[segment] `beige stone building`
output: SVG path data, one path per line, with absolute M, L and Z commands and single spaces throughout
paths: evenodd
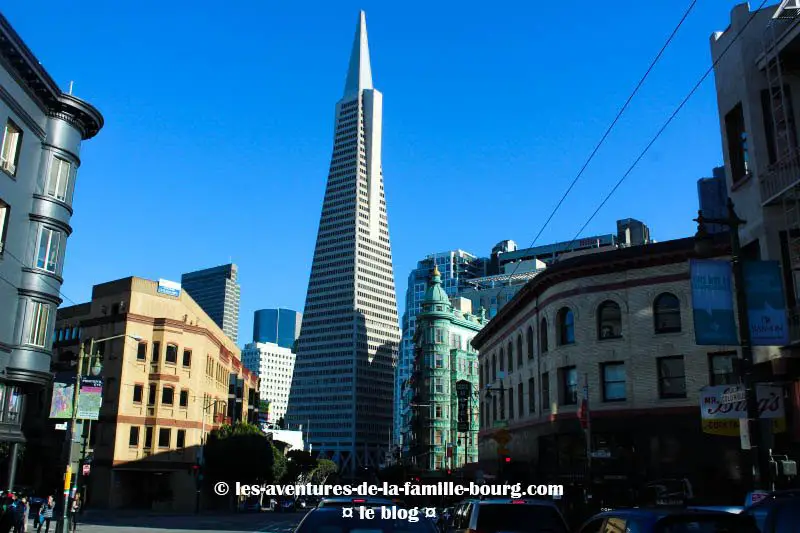
M 692 314 L 689 261 L 694 255 L 694 238 L 690 238 L 570 258 L 552 265 L 527 284 L 472 341 L 479 354 L 481 382 L 481 424 L 479 458 L 484 471 L 520 475 L 534 480 L 585 483 L 587 468 L 587 446 L 579 415 L 584 388 L 588 383 L 589 409 L 592 428 L 592 451 L 604 456 L 593 461 L 592 474 L 596 482 L 608 487 L 619 481 L 620 489 L 666 476 L 729 476 L 737 464 L 738 439 L 702 434 L 698 394 L 703 386 L 733 383 L 734 346 L 696 346 Z M 502 456 L 510 457 L 510 469 L 497 455 L 500 446 Z M 725 253 L 724 243 L 717 253 Z M 702 479 L 692 479 L 700 486 Z
M 94 354 L 102 354 L 103 400 L 99 421 L 92 423 L 88 446 L 92 458 L 89 477 L 84 477 L 88 501 L 95 507 L 124 508 L 136 507 L 183 511 L 194 511 L 197 473 L 194 469 L 203 435 L 226 421 L 248 420 L 248 405 L 257 389 L 257 377 L 241 365 L 239 349 L 184 291 L 172 296 L 159 282 L 132 277 L 94 286 L 91 302 L 58 310 L 54 342 L 55 360 L 63 365 L 74 359 L 79 348 L 79 337 L 89 346 L 88 340 L 124 336 L 94 345 Z

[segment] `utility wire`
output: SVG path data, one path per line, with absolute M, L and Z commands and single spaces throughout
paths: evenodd
M 75 301 L 70 298 L 65 294 L 58 288 L 53 285 L 42 275 L 39 279 L 46 285 L 57 292 L 61 297 L 70 302 L 74 305 L 79 305 Z M 3 255 L 7 254 L 19 263 L 23 268 L 28 266 L 8 249 L 3 249 Z
M 721 59 L 722 59 L 767 2 L 767 0 L 763 0 L 758 8 L 750 14 L 749 18 L 723 50 L 719 56 L 706 71 L 658 131 L 599 205 L 583 225 L 569 244 L 571 246 L 621 185 L 660 137 L 665 130 L 712 72 Z
M 593 159 L 612 131 L 635 96 L 658 62 L 697 3 L 697 0 L 692 0 L 682 17 L 660 49 L 637 84 L 634 89 L 618 112 L 593 150 L 558 202 L 533 240 L 529 248 L 533 247 L 547 227 Z M 514 275 L 522 262 L 517 262 L 515 267 L 510 276 L 509 281 Z

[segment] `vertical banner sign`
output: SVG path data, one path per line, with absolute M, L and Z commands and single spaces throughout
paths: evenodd
M 64 375 L 56 375 L 52 389 L 52 396 L 50 412 L 50 418 L 57 419 L 71 419 L 72 415 L 75 379 L 74 373 L 72 376 Z
M 783 346 L 789 344 L 789 337 L 787 316 L 780 265 L 778 261 L 749 261 L 743 263 L 744 283 L 752 346 Z
M 690 265 L 692 288 L 692 302 L 696 344 L 701 345 L 739 345 L 733 306 L 732 279 L 731 265 L 728 261 L 691 260 Z
M 466 380 L 461 380 L 456 383 L 456 391 L 458 402 L 458 432 L 468 432 L 470 428 L 469 411 L 469 401 L 472 391 L 472 383 Z
M 77 418 L 87 420 L 99 420 L 99 414 L 102 403 L 102 392 L 103 380 L 98 378 L 93 378 L 81 377 L 80 392 L 78 399 L 78 413 Z

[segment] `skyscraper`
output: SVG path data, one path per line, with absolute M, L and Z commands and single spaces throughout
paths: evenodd
M 273 343 L 285 348 L 294 349 L 294 345 L 300 333 L 302 315 L 296 311 L 288 309 L 261 309 L 254 312 L 253 343 Z
M 240 302 L 240 287 L 238 283 L 238 268 L 234 263 L 183 274 L 181 280 L 182 287 L 234 343 L 238 341 L 239 306 Z
M 728 195 L 725 172 L 725 167 L 717 167 L 713 169 L 713 177 L 700 178 L 697 183 L 698 191 L 699 209 L 705 218 L 726 218 L 728 215 L 727 205 Z M 719 224 L 706 224 L 706 230 L 710 233 L 717 233 L 728 231 L 728 228 Z
M 382 121 L 382 94 L 373 88 L 365 16 L 360 12 L 343 96 L 336 105 L 333 150 L 308 288 L 286 421 L 293 426 L 303 424 L 313 448 L 338 463 L 343 474 L 348 475 L 363 467 L 376 467 L 382 463 L 389 448 L 392 425 L 393 379 L 400 335 L 381 163 Z

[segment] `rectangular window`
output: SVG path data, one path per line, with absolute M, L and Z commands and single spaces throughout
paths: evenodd
M 462 337 L 459 335 L 453 334 L 451 337 L 451 347 L 460 350 L 462 349 Z
M 736 352 L 722 352 L 720 353 L 709 354 L 710 381 L 710 385 L 733 385 L 738 383 L 738 378 L 735 372 L 735 360 L 738 356 Z
M 52 272 L 56 272 L 61 238 L 61 234 L 59 231 L 45 227 L 41 227 L 39 239 L 37 258 L 36 264 L 37 268 L 43 269 Z
M 724 117 L 729 157 L 731 168 L 731 177 L 734 184 L 739 182 L 746 178 L 749 174 L 749 161 L 747 141 L 748 137 L 745 127 L 742 104 L 740 102 Z
M 190 367 L 191 365 L 191 358 L 192 354 L 191 350 L 188 349 L 184 349 L 183 353 L 182 362 L 183 367 Z
M 535 384 L 535 378 L 528 378 L 528 409 L 530 414 L 535 413 L 536 407 Z
M 177 430 L 176 445 L 177 448 L 183 448 L 185 447 L 185 443 L 186 431 L 182 429 L 178 429 L 180 430 Z
M 174 388 L 170 387 L 163 387 L 162 392 L 162 405 L 173 405 L 174 401 Z
M 49 318 L 50 305 L 40 302 L 32 302 L 32 308 L 31 319 L 29 328 L 28 343 L 34 346 L 44 347 L 47 337 L 47 330 Z
M 435 393 L 439 394 L 444 393 L 444 386 L 443 379 L 440 377 L 434 377 L 434 389 Z
M 144 449 L 148 449 L 152 448 L 153 442 L 153 427 L 148 425 L 145 429 L 145 438 Z
M 151 357 L 151 362 L 156 363 L 159 361 L 160 351 L 160 342 L 154 340 L 153 345 Z
M 561 389 L 561 401 L 562 405 L 573 405 L 577 404 L 577 392 L 578 387 L 577 378 L 577 369 L 574 367 L 566 367 L 559 370 L 561 377 L 560 381 Z
M 445 342 L 444 333 L 443 329 L 439 328 L 435 328 L 434 331 L 434 342 L 438 344 L 441 344 Z
M 158 448 L 169 448 L 171 443 L 171 428 L 160 428 L 158 438 Z
M 607 402 L 620 401 L 626 400 L 626 372 L 624 363 L 620 362 L 610 362 L 601 364 L 603 386 L 602 390 L 603 394 L 603 401 Z
M 139 342 L 137 348 L 137 360 L 140 361 L 144 361 L 146 358 L 147 343 L 145 342 Z
M 166 345 L 166 350 L 165 359 L 166 363 L 175 364 L 177 363 L 177 358 L 178 350 L 177 346 L 171 344 Z
M 0 201 L 0 256 L 4 250 L 7 234 L 7 229 L 9 224 L 10 216 L 10 206 L 1 200 Z
M 550 411 L 550 386 L 549 373 L 545 371 L 542 375 L 541 379 L 542 399 L 542 403 L 541 407 L 542 411 Z
M 140 428 L 137 426 L 130 426 L 129 443 L 129 447 L 138 447 L 139 441 L 139 434 Z
M 673 398 L 686 398 L 686 385 L 684 365 L 684 360 L 683 356 L 669 356 L 657 359 L 657 366 L 659 382 L 659 394 L 662 399 Z
M 180 394 L 179 403 L 180 407 L 188 407 L 189 394 L 189 390 L 181 390 Z
M 518 409 L 519 415 L 521 418 L 524 414 L 524 393 L 523 384 L 519 383 L 517 387 L 518 397 Z
M 514 391 L 513 386 L 508 389 L 508 404 L 509 420 L 514 419 L 515 413 L 515 407 L 514 409 L 515 404 Z
M 156 404 L 157 386 L 154 382 L 149 385 L 148 394 L 148 406 L 153 406 Z
M 47 190 L 47 195 L 62 201 L 66 201 L 68 187 L 70 168 L 71 166 L 69 162 L 54 155 L 51 165 Z
M 143 385 L 141 384 L 136 384 L 134 385 L 133 394 L 133 402 L 136 403 L 141 403 L 143 399 Z
M 435 368 L 444 368 L 444 358 L 443 354 L 435 353 L 434 356 L 434 364 Z
M 16 167 L 18 163 L 19 156 L 22 137 L 22 132 L 20 128 L 16 126 L 10 119 L 5 125 L 2 143 L 0 150 L 0 168 L 12 176 L 16 176 Z
M 434 408 L 434 418 L 437 419 L 441 419 L 443 414 L 443 410 L 441 405 L 435 405 Z

